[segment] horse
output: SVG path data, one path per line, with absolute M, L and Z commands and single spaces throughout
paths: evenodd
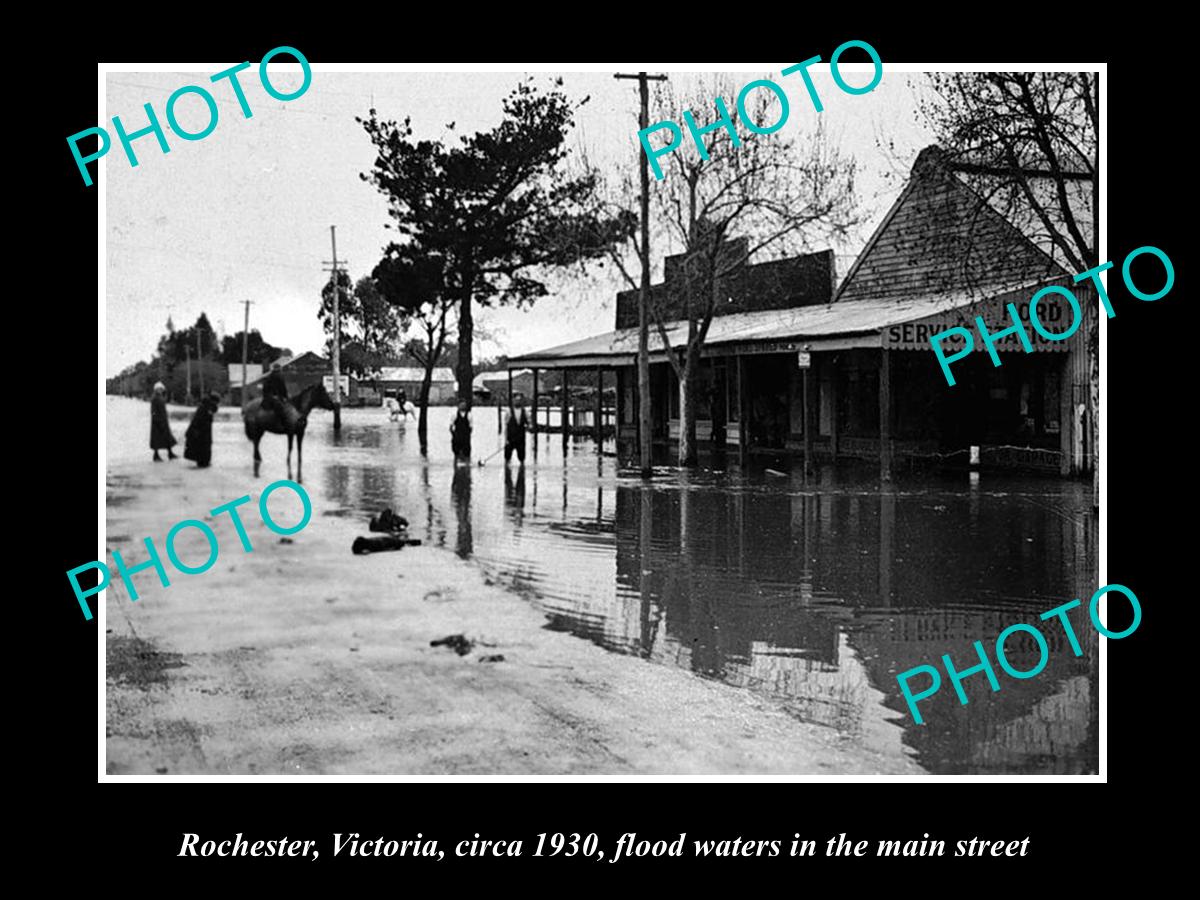
M 287 463 L 289 480 L 291 476 L 291 454 L 294 436 L 296 441 L 298 461 L 297 466 L 297 481 L 302 483 L 302 445 L 309 412 L 314 408 L 334 410 L 333 401 L 321 383 L 314 383 L 302 389 L 291 401 L 299 414 L 294 430 L 289 429 L 276 409 L 263 409 L 261 397 L 249 401 L 243 411 L 243 418 L 246 435 L 254 447 L 254 477 L 258 478 L 261 461 L 259 443 L 264 433 L 286 434 L 288 438 L 288 448 Z

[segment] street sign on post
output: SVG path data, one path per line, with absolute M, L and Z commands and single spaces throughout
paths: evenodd
M 807 351 L 798 351 L 798 367 L 804 369 L 810 368 L 811 364 L 811 352 Z

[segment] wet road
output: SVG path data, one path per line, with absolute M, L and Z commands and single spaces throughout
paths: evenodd
M 884 753 L 913 753 L 924 768 L 941 773 L 1084 773 L 1098 770 L 1098 651 L 1094 629 L 1078 628 L 1085 655 L 1077 658 L 1050 632 L 1050 662 L 1039 676 L 1020 682 L 1003 677 L 997 694 L 978 676 L 965 682 L 971 703 L 961 707 L 950 686 L 921 706 L 927 725 L 915 726 L 896 687 L 895 674 L 948 653 L 962 668 L 973 663 L 972 641 L 990 644 L 1002 629 L 1076 596 L 1089 597 L 1095 580 L 1097 533 L 1085 485 L 1054 479 L 984 475 L 904 476 L 882 493 L 873 467 L 825 469 L 806 481 L 801 473 L 665 472 L 650 485 L 618 472 L 615 458 L 597 455 L 593 442 L 578 437 L 564 462 L 560 435 L 542 436 L 536 461 L 531 453 L 523 473 L 494 456 L 484 467 L 454 468 L 447 432 L 451 409 L 432 410 L 430 459 L 419 456 L 414 423 L 402 430 L 379 409 L 344 411 L 341 438 L 334 440 L 329 413 L 316 412 L 307 438 L 306 484 L 318 515 L 355 516 L 389 506 L 409 518 L 413 535 L 458 552 L 546 614 L 548 626 L 620 653 L 635 655 L 770 697 L 801 719 L 833 728 L 845 740 Z M 145 458 L 146 405 L 109 397 L 107 414 L 130 427 L 108 427 L 111 460 Z M 226 409 L 214 429 L 214 466 L 250 469 L 250 450 L 234 410 Z M 499 448 L 494 409 L 475 411 L 475 460 Z M 284 439 L 271 435 L 263 442 L 263 483 L 284 476 Z M 1017 668 L 1031 668 L 1037 656 L 1014 639 L 1009 658 Z M 181 439 L 188 413 L 180 409 L 172 427 Z M 902 725 L 902 749 L 887 721 Z

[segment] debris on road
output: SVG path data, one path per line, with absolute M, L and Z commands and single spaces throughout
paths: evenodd
M 397 550 L 407 546 L 419 546 L 421 543 L 420 539 L 402 537 L 392 534 L 368 537 L 361 536 L 356 538 L 352 545 L 352 553 L 357 554 L 366 554 L 370 553 Z
M 409 524 L 407 519 L 395 513 L 389 508 L 385 508 L 379 515 L 371 518 L 368 529 L 373 532 L 381 532 L 394 533 L 407 530 Z
M 474 642 L 468 639 L 463 634 L 455 634 L 429 642 L 431 647 L 446 646 L 455 651 L 459 656 L 464 656 L 470 653 L 474 646 Z

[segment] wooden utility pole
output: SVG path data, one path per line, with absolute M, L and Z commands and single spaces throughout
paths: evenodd
M 594 420 L 596 449 L 598 454 L 602 455 L 603 449 L 603 370 L 600 366 L 596 368 L 596 392 L 594 400 Z
M 189 405 L 192 401 L 191 374 L 191 365 L 190 346 L 185 344 L 186 368 L 186 401 Z
M 243 339 L 241 391 L 241 405 L 244 410 L 247 402 L 247 377 L 248 343 L 249 307 L 253 301 L 246 300 L 243 301 L 245 308 Z
M 639 330 L 637 370 L 638 374 L 638 438 L 640 470 L 643 478 L 652 476 L 650 386 L 648 343 L 648 308 L 650 284 L 649 213 L 649 187 L 648 158 L 644 147 L 640 150 L 641 216 L 641 281 L 639 293 Z M 640 108 L 639 119 L 639 129 L 646 129 L 648 125 L 648 80 L 663 81 L 667 80 L 665 75 L 648 75 L 645 71 L 635 74 L 615 74 L 616 79 L 636 79 L 639 83 Z M 664 349 L 670 353 L 670 347 Z
M 339 296 L 340 290 L 338 279 L 339 266 L 336 253 L 336 226 L 331 224 L 332 261 L 331 265 L 333 293 L 333 317 L 334 329 L 332 347 L 332 368 L 334 416 L 333 425 L 335 434 L 340 432 L 341 423 L 340 414 L 341 403 L 340 388 L 340 327 Z

